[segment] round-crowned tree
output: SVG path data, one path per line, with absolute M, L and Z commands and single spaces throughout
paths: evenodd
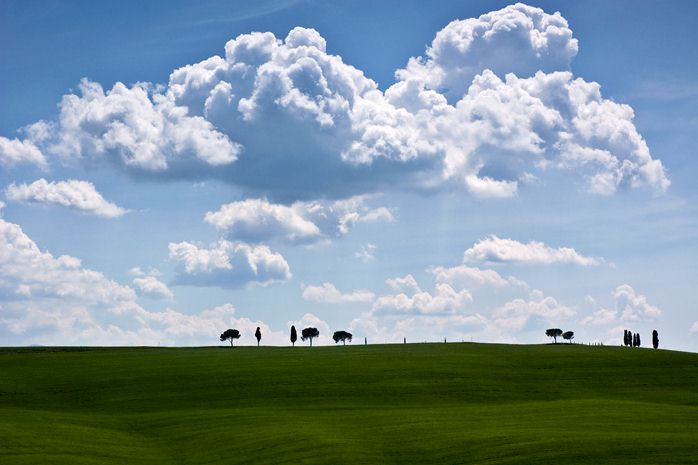
M 308 340 L 310 341 L 310 345 L 312 348 L 312 342 L 314 338 L 319 337 L 319 330 L 316 328 L 310 327 L 308 328 L 304 328 L 302 331 L 301 336 L 301 340 L 303 341 Z
M 574 332 L 572 331 L 567 331 L 562 334 L 563 339 L 566 340 L 571 343 L 571 341 L 574 337 Z
M 227 329 L 227 330 L 223 332 L 220 336 L 220 341 L 224 341 L 229 340 L 231 345 L 231 347 L 233 347 L 233 343 L 235 339 L 239 339 L 240 337 L 240 332 L 236 329 Z
M 333 335 L 333 340 L 337 343 L 342 340 L 344 346 L 347 340 L 351 342 L 352 338 L 352 334 L 348 332 L 344 331 L 335 331 Z
M 561 329 L 557 328 L 551 328 L 546 330 L 546 336 L 551 337 L 554 339 L 554 343 L 558 342 L 556 341 L 557 337 L 558 337 L 562 336 L 563 332 Z

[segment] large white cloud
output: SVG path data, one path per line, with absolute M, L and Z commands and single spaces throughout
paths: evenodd
M 395 187 L 424 190 L 457 189 L 479 197 L 510 197 L 516 194 L 520 179 L 563 171 L 593 193 L 608 195 L 621 188 L 647 187 L 662 192 L 670 185 L 661 162 L 652 158 L 646 143 L 634 126 L 632 108 L 603 97 L 599 84 L 574 77 L 568 68 L 579 47 L 564 17 L 519 3 L 474 19 L 453 22 L 437 33 L 424 58 L 412 58 L 405 69 L 397 71 L 397 82 L 383 93 L 373 81 L 338 57 L 327 53 L 325 40 L 314 29 L 294 28 L 283 41 L 268 33 L 243 34 L 225 44 L 225 57 L 216 56 L 172 71 L 167 86 L 117 84 L 106 93 L 97 83 L 82 81 L 79 95 L 64 96 L 52 137 L 36 143 L 46 152 L 64 157 L 94 160 L 109 159 L 132 172 L 154 176 L 221 179 L 285 204 L 294 200 L 324 197 L 338 198 Z
M 124 215 L 127 211 L 113 203 L 106 201 L 96 189 L 93 184 L 87 181 L 71 180 L 66 181 L 50 182 L 42 178 L 30 184 L 11 184 L 5 191 L 7 198 L 14 201 L 51 204 L 63 206 L 98 216 L 113 218 Z
M 263 199 L 249 199 L 222 205 L 218 211 L 206 213 L 205 220 L 230 238 L 254 242 L 272 240 L 293 243 L 309 243 L 347 234 L 354 224 L 361 222 L 386 221 L 394 221 L 393 213 L 385 207 L 369 208 L 366 204 L 366 196 L 356 196 L 343 200 L 329 201 L 296 202 L 289 206 L 272 203 Z
M 559 13 L 547 14 L 541 9 L 518 3 L 479 17 L 453 21 L 437 33 L 431 45 L 427 48 L 426 57 L 410 58 L 407 68 L 397 71 L 397 75 L 404 81 L 412 79 L 423 81 L 428 88 L 440 91 L 454 102 L 464 94 L 474 76 L 488 68 L 501 76 L 509 72 L 523 77 L 532 75 L 539 70 L 547 72 L 567 69 L 578 50 L 578 44 L 567 22 Z
M 241 147 L 219 131 L 207 120 L 198 116 L 189 116 L 186 108 L 177 106 L 148 86 L 140 83 L 129 88 L 118 81 L 107 93 L 98 83 L 83 79 L 79 84 L 80 95 L 68 94 L 61 99 L 56 141 L 48 149 L 67 160 L 78 158 L 87 159 L 109 158 L 109 163 L 117 163 L 127 168 L 154 172 L 185 167 L 197 160 L 205 165 L 220 166 L 235 162 Z
M 260 245 L 252 245 L 240 242 L 232 242 L 225 240 L 220 240 L 209 248 L 202 247 L 189 242 L 169 243 L 169 257 L 178 265 L 178 273 L 175 283 L 204 286 L 237 287 L 247 283 L 267 284 L 290 279 L 292 275 L 288 264 L 282 255 L 271 250 L 268 246 Z
M 602 259 L 584 256 L 572 248 L 566 247 L 555 248 L 547 246 L 543 242 L 533 241 L 522 243 L 512 239 L 504 239 L 493 235 L 476 243 L 464 253 L 464 262 L 494 263 L 515 263 L 538 264 L 554 264 L 558 263 L 585 266 L 600 265 Z

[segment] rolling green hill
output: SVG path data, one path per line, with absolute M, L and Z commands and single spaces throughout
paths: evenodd
M 566 344 L 533 346 L 456 343 L 297 348 L 186 348 L 0 349 L 0 464 L 262 464 L 266 463 L 449 464 L 681 464 L 698 463 L 698 354 L 613 347 L 593 347 Z

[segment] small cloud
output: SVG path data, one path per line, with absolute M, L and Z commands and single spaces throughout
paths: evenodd
M 350 293 L 341 293 L 333 284 L 325 282 L 320 286 L 308 286 L 303 289 L 302 295 L 305 300 L 331 304 L 342 303 L 372 302 L 376 297 L 372 292 L 363 289 L 354 291 Z
M 552 248 L 539 241 L 532 241 L 525 244 L 512 239 L 503 239 L 494 235 L 480 241 L 464 252 L 464 262 L 503 263 L 549 264 L 572 264 L 582 266 L 596 266 L 602 263 L 603 259 L 599 258 L 587 257 L 579 253 L 575 249 L 567 247 Z
M 362 261 L 364 263 L 369 263 L 376 260 L 375 253 L 377 247 L 373 244 L 368 244 L 363 246 L 355 253 L 355 257 Z
M 171 300 L 174 299 L 174 295 L 167 285 L 153 276 L 147 276 L 143 277 L 138 277 L 133 280 L 134 287 L 139 295 L 155 298 L 163 298 Z
M 129 211 L 110 202 L 106 201 L 90 182 L 85 181 L 73 180 L 54 182 L 50 182 L 42 178 L 30 184 L 11 184 L 5 191 L 7 198 L 14 201 L 58 205 L 105 218 L 114 218 L 122 216 Z

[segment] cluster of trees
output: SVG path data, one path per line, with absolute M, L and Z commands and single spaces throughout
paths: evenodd
M 633 333 L 629 330 L 624 330 L 624 337 L 623 342 L 625 346 L 637 347 L 641 347 L 641 338 L 639 333 Z M 652 335 L 652 344 L 654 349 L 657 349 L 659 345 L 659 339 L 657 330 L 653 330 Z
M 550 337 L 554 339 L 554 343 L 557 343 L 557 337 L 561 337 L 571 343 L 571 342 L 574 337 L 574 331 L 568 331 L 564 332 L 558 328 L 551 328 L 546 330 L 546 336 Z
M 624 330 L 624 335 L 623 342 L 625 346 L 640 347 L 641 345 L 641 339 L 639 333 L 633 333 L 629 330 Z
M 318 329 L 313 327 L 303 328 L 301 332 L 301 340 L 304 341 L 308 340 L 312 348 L 312 339 L 319 337 L 320 333 Z M 228 329 L 220 335 L 220 341 L 230 341 L 231 347 L 233 346 L 234 340 L 239 339 L 241 335 L 237 329 Z M 333 335 L 333 340 L 337 343 L 341 340 L 345 346 L 346 341 L 352 342 L 352 334 L 345 331 L 336 331 Z M 296 328 L 292 324 L 290 332 L 290 340 L 294 347 L 298 337 Z M 259 346 L 262 336 L 260 327 L 256 327 L 255 336 L 257 340 L 257 346 Z

